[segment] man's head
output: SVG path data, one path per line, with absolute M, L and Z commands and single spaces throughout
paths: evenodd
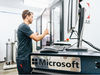
M 23 21 L 24 20 L 26 20 L 31 24 L 33 20 L 33 13 L 28 10 L 24 10 L 22 14 Z

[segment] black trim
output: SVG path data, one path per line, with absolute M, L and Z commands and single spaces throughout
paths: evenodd
M 60 18 L 61 16 L 60 21 L 60 41 L 64 41 L 64 1 L 62 1 L 61 8 L 60 12 L 61 10 Z
M 50 46 L 52 43 L 52 23 L 51 25 L 52 22 L 51 17 L 52 19 L 51 14 L 52 16 L 52 10 L 50 8 L 50 23 L 51 21 L 50 26 Z

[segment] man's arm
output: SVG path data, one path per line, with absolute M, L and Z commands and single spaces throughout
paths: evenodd
M 42 40 L 40 39 L 44 39 L 42 38 L 46 35 L 45 34 L 39 35 L 36 34 L 38 33 L 34 33 L 29 36 L 29 37 L 34 40 L 37 41 Z
M 44 36 L 50 33 L 49 32 L 47 29 L 46 29 L 42 35 L 38 35 L 37 33 L 34 33 L 29 36 L 30 38 L 36 41 L 41 41 L 39 40 L 43 39 Z

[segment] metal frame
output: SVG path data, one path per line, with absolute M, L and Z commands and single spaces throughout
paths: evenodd
M 37 22 L 39 18 L 40 20 L 41 28 L 40 31 L 41 29 L 40 33 L 41 35 L 42 33 L 42 15 L 40 15 L 36 20 L 36 29 L 37 27 Z M 42 40 L 40 40 L 40 44 L 40 48 L 37 47 L 37 41 L 36 44 L 36 50 L 38 50 L 42 49 L 42 45 L 41 44 L 42 44 Z
M 52 18 L 51 16 L 52 14 L 52 10 L 59 5 L 60 5 L 60 41 L 64 41 L 64 2 L 65 1 L 62 0 L 58 1 L 58 2 L 51 6 L 50 10 L 50 21 L 52 24 L 52 19 L 51 21 Z M 51 23 L 50 25 L 50 30 L 51 28 L 50 33 L 50 44 L 52 44 L 52 25 Z

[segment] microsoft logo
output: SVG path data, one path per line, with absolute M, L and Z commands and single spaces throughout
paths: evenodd
M 37 58 L 33 58 L 32 61 L 33 66 L 34 65 L 43 66 L 53 66 L 62 67 L 66 67 L 71 68 L 69 67 L 75 68 L 79 68 L 79 62 L 73 61 L 71 62 L 73 63 L 66 62 L 68 63 L 64 62 L 58 62 L 52 61 L 48 61 L 48 59 L 44 60 L 46 59 Z
M 33 62 L 31 63 L 37 65 L 38 64 L 37 59 L 32 59 Z

